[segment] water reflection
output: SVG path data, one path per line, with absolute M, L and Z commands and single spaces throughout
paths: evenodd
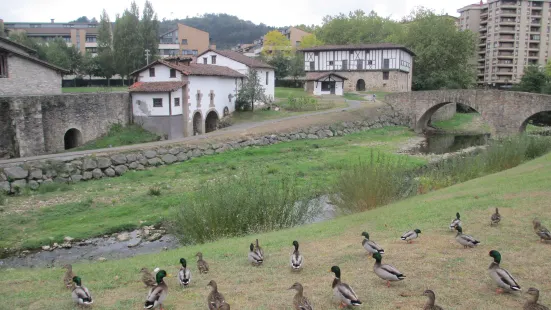
M 428 154 L 441 154 L 455 152 L 459 151 L 459 150 L 474 146 L 479 146 L 487 144 L 490 136 L 489 134 L 466 135 L 444 134 L 429 134 L 425 135 L 426 141 L 419 147 L 419 153 Z

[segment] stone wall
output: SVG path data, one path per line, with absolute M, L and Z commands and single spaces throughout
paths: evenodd
M 17 95 L 59 94 L 61 94 L 62 81 L 62 77 L 60 73 L 54 70 L 32 61 L 31 61 L 15 55 L 8 57 L 8 78 L 4 78 L 0 79 L 0 95 L 8 95 L 12 96 Z
M 337 71 L 336 73 L 347 78 L 344 89 L 346 91 L 355 91 L 357 82 L 359 79 L 363 79 L 365 82 L 366 91 L 404 92 L 411 91 L 411 89 L 411 74 L 395 70 L 393 71 L 389 71 L 389 80 L 383 80 L 383 71 Z
M 32 156 L 65 151 L 64 141 L 65 133 L 70 129 L 77 129 L 81 134 L 83 143 L 96 139 L 107 133 L 111 125 L 117 123 L 128 124 L 132 116 L 129 93 L 89 93 L 34 96 L 0 96 L 0 127 L 2 134 L 0 138 L 0 158 Z
M 455 116 L 456 111 L 457 107 L 455 103 L 452 103 L 445 105 L 439 109 L 432 115 L 431 120 L 433 122 L 443 121 L 451 119 Z
M 130 170 L 142 170 L 187 161 L 200 156 L 215 154 L 247 147 L 262 146 L 288 141 L 308 139 L 318 139 L 335 137 L 386 126 L 403 125 L 405 120 L 394 114 L 390 113 L 369 120 L 349 122 L 342 122 L 334 125 L 318 126 L 282 133 L 264 135 L 236 140 L 222 143 L 189 146 L 184 143 L 172 145 L 164 148 L 148 149 L 126 153 L 119 153 L 73 158 L 69 160 L 50 160 L 31 162 L 16 166 L 10 166 L 0 167 L 0 190 L 13 193 L 27 187 L 36 190 L 43 184 L 54 182 L 79 182 L 123 175 Z

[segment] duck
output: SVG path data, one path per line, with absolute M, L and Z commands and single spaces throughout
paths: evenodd
M 62 267 L 67 270 L 66 271 L 63 278 L 63 282 L 65 287 L 69 289 L 73 287 L 73 279 L 75 276 L 72 270 L 72 266 L 71 264 L 67 264 Z
M 219 291 L 218 293 L 217 284 L 214 280 L 211 280 L 208 284 L 207 286 L 211 286 L 212 289 L 208 296 L 207 300 L 208 304 L 209 310 L 216 310 L 214 309 L 223 310 L 228 310 L 230 309 L 230 305 L 226 302 L 224 296 Z
M 510 292 L 515 291 L 520 291 L 521 288 L 511 274 L 506 270 L 500 267 L 501 255 L 497 250 L 492 250 L 489 252 L 489 256 L 493 257 L 494 261 L 490 264 L 489 269 L 489 273 L 491 278 L 496 282 L 499 287 L 496 292 L 501 294 L 505 290 Z
M 254 266 L 260 266 L 263 262 L 263 258 L 259 255 L 257 251 L 255 251 L 255 248 L 253 243 L 251 243 L 249 249 L 250 247 L 250 250 L 248 254 L 248 259 L 250 263 Z
M 364 236 L 364 239 L 362 240 L 362 244 L 365 249 L 371 254 L 378 253 L 382 254 L 381 255 L 385 253 L 384 249 L 382 248 L 376 243 L 375 242 L 370 240 L 369 234 L 366 232 L 362 232 L 362 236 Z M 371 256 L 372 255 L 368 256 L 371 257 Z
M 401 240 L 403 240 L 407 242 L 408 243 L 413 243 L 413 239 L 416 239 L 421 232 L 421 230 L 419 229 L 414 229 L 416 230 L 411 230 L 405 233 L 401 236 Z
M 297 291 L 293 299 L 293 309 L 296 310 L 313 310 L 313 307 L 309 300 L 303 294 L 303 287 L 300 283 L 296 282 L 289 289 L 289 290 L 293 289 Z
M 340 307 L 349 306 L 360 306 L 362 303 L 357 296 L 353 289 L 347 284 L 341 281 L 340 276 L 341 278 L 341 272 L 339 266 L 332 266 L 329 272 L 333 272 L 335 275 L 332 285 L 334 296 L 338 298 L 341 302 Z
M 496 206 L 495 212 L 491 217 L 491 226 L 499 224 L 500 220 L 501 220 L 501 216 L 497 207 Z
M 290 261 L 291 268 L 296 271 L 301 270 L 303 267 L 304 260 L 303 256 L 299 253 L 299 244 L 297 240 L 293 241 L 294 250 L 291 254 Z
M 539 237 L 541 242 L 550 241 L 551 239 L 551 232 L 544 226 L 541 223 L 538 219 L 534 219 L 533 222 L 533 227 L 535 232 L 538 236 Z
M 180 263 L 182 266 L 179 271 L 178 276 L 178 280 L 181 286 L 183 287 L 187 287 L 191 282 L 191 272 L 190 268 L 187 268 L 187 262 L 184 258 L 180 258 Z
M 429 299 L 423 308 L 423 310 L 443 310 L 443 308 L 435 304 L 435 293 L 431 290 L 425 290 L 423 294 L 423 295 L 428 297 Z
M 380 253 L 376 253 L 372 255 L 376 261 L 373 268 L 374 272 L 382 279 L 387 281 L 387 287 L 390 287 L 390 281 L 400 281 L 405 279 L 405 275 L 402 274 L 399 270 L 394 267 L 390 265 L 381 263 L 382 257 Z
M 157 285 L 155 278 L 155 277 L 146 267 L 142 267 L 144 268 L 141 268 L 140 273 L 142 273 L 142 281 L 146 287 L 152 287 Z
M 162 304 L 166 298 L 168 294 L 168 287 L 164 280 L 165 277 L 170 277 L 165 270 L 161 270 L 156 273 L 156 280 L 157 286 L 151 287 L 149 291 L 144 305 L 144 309 L 153 309 L 158 307 L 161 310 L 163 309 Z
M 255 247 L 255 253 L 256 251 L 258 255 L 263 259 L 264 259 L 264 253 L 263 249 L 259 246 L 259 242 L 257 238 L 256 240 Z
M 535 288 L 531 287 L 530 287 L 527 292 L 526 294 L 530 295 L 529 296 L 529 300 L 524 304 L 523 309 L 524 310 L 549 310 L 549 308 L 545 306 L 538 303 L 539 295 L 539 290 Z
M 452 232 L 454 230 L 456 226 L 461 226 L 462 223 L 461 222 L 460 215 L 457 211 L 456 216 L 457 217 L 453 220 L 452 221 L 449 227 Z
M 89 291 L 86 287 L 82 286 L 82 280 L 79 276 L 75 276 L 71 279 L 75 284 L 72 291 L 72 298 L 74 302 L 78 305 L 83 306 L 89 306 L 93 304 L 93 300 L 92 296 Z
M 203 254 L 200 252 L 199 251 L 196 255 L 197 259 L 197 266 L 200 274 L 207 274 L 209 271 L 209 267 L 208 263 L 204 260 L 203 259 Z
M 457 230 L 457 234 L 455 238 L 457 242 L 464 246 L 464 249 L 468 247 L 472 248 L 478 245 L 481 242 L 472 237 L 473 236 L 463 234 L 462 227 L 460 226 L 456 226 L 455 229 Z

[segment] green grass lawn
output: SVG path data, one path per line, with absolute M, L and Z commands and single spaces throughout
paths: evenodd
M 139 126 L 134 124 L 132 124 L 124 127 L 117 125 L 112 126 L 107 135 L 76 148 L 71 149 L 67 151 L 76 151 L 97 149 L 113 147 L 150 142 L 159 140 L 159 136 L 146 130 Z
M 141 221 L 148 223 L 158 223 L 171 217 L 177 207 L 183 203 L 196 186 L 221 175 L 232 175 L 240 172 L 251 171 L 270 177 L 278 177 L 283 175 L 296 176 L 299 184 L 307 184 L 322 192 L 331 192 L 331 186 L 343 168 L 369 154 L 370 149 L 375 149 L 390 153 L 395 151 L 397 144 L 414 135 L 404 127 L 388 127 L 330 139 L 293 141 L 274 145 L 237 150 L 210 156 L 196 158 L 190 161 L 145 171 L 131 171 L 120 177 L 80 183 L 72 185 L 63 192 L 58 191 L 43 194 L 35 193 L 21 197 L 8 197 L 0 217 L 0 247 L 28 247 L 33 248 L 49 243 L 52 237 L 57 242 L 68 236 L 75 238 L 86 238 L 120 230 L 129 227 L 138 227 Z M 406 158 L 411 165 L 416 166 L 423 164 L 424 160 L 403 155 L 390 155 Z M 147 192 L 153 185 L 161 188 L 162 194 L 158 197 L 149 196 Z
M 73 271 L 80 276 L 95 298 L 95 309 L 137 309 L 142 307 L 146 293 L 139 273 L 140 267 L 160 267 L 175 275 L 180 257 L 186 258 L 193 273 L 191 287 L 180 289 L 174 277 L 166 279 L 170 290 L 164 306 L 167 310 L 204 308 L 209 290 L 206 285 L 213 278 L 233 309 L 253 310 L 262 309 L 290 309 L 294 292 L 287 290 L 294 282 L 302 283 L 309 298 L 317 309 L 338 309 L 331 299 L 333 274 L 327 272 L 334 264 L 341 267 L 343 281 L 352 286 L 363 303 L 362 309 L 421 309 L 426 301 L 422 294 L 425 289 L 436 291 L 436 302 L 445 309 L 521 309 L 525 299 L 524 294 L 495 294 L 496 286 L 488 275 L 487 269 L 491 261 L 488 252 L 494 248 L 502 253 L 501 265 L 514 275 L 525 293 L 530 286 L 540 289 L 540 304 L 551 305 L 551 283 L 547 278 L 551 265 L 549 258 L 550 244 L 541 244 L 532 229 L 531 220 L 537 216 L 549 227 L 551 219 L 548 203 L 551 196 L 551 153 L 518 167 L 372 210 L 321 223 L 273 232 L 229 239 L 121 260 L 73 264 Z M 73 309 L 70 292 L 62 286 L 63 269 L 57 268 L 4 270 L 0 279 L 0 302 L 5 309 Z M 373 262 L 361 245 L 361 231 L 368 231 L 371 238 L 384 248 L 383 263 L 392 264 L 407 276 L 404 281 L 392 283 L 390 288 L 373 273 Z M 465 249 L 456 242 L 448 227 L 456 212 L 460 212 L 464 231 L 482 242 L 476 249 Z M 263 266 L 254 269 L 247 261 L 248 245 L 257 238 L 267 254 Z M 299 240 L 306 268 L 300 273 L 292 273 L 288 265 L 292 240 Z M 207 275 L 199 275 L 193 257 L 200 250 L 212 268 Z M 402 233 L 415 228 L 421 229 L 422 234 L 412 245 L 399 240 Z M 367 137 L 354 136 L 350 142 L 341 144 L 358 155 L 360 149 L 351 145 L 376 141 Z M 498 206 L 503 219 L 497 227 L 490 227 L 490 216 Z M 294 157 L 294 162 L 313 155 L 319 149 L 309 148 L 312 153 Z M 233 157 L 244 156 L 250 161 L 253 157 L 232 153 Z M 269 152 L 265 147 L 251 152 Z M 215 156 L 200 161 L 215 161 Z M 165 177 L 174 178 L 165 169 Z M 80 215 L 86 217 L 88 211 L 82 211 Z M 205 171 L 213 167 L 205 164 Z M 338 143 L 332 139 L 325 143 Z M 162 214 L 163 207 L 155 211 Z M 329 146 L 322 144 L 324 151 Z
M 118 86 L 116 87 L 63 87 L 62 90 L 63 93 L 77 93 L 96 92 L 119 92 L 123 91 L 124 92 L 128 91 L 128 86 Z
M 452 119 L 443 121 L 434 122 L 431 124 L 435 127 L 442 129 L 446 131 L 471 132 L 479 132 L 486 133 L 490 131 L 489 127 L 481 118 L 480 114 L 476 113 L 456 113 Z
M 349 100 L 362 101 L 366 101 L 365 96 L 366 95 L 361 94 L 345 92 L 343 97 Z
M 297 97 L 308 96 L 309 96 L 305 91 L 303 88 L 295 88 L 279 87 L 275 87 L 275 98 L 278 99 L 286 99 L 291 96 Z

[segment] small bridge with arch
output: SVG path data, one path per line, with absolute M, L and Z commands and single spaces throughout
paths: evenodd
M 524 131 L 529 119 L 537 113 L 551 111 L 551 95 L 546 95 L 522 92 L 490 90 L 481 90 L 469 89 L 467 90 L 451 90 L 421 91 L 387 94 L 384 101 L 391 106 L 398 114 L 406 119 L 412 129 L 419 133 L 425 130 L 432 115 L 440 108 L 449 103 L 460 103 L 475 109 L 489 125 L 493 136 L 501 137 L 520 133 Z

